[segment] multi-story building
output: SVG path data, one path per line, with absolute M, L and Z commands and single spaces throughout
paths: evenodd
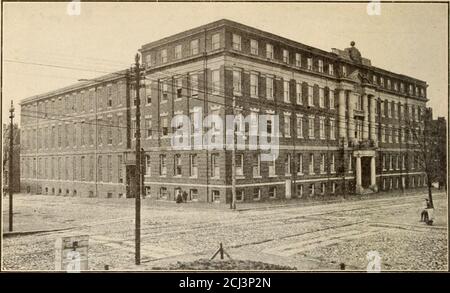
M 41 95 L 31 97 L 21 101 L 21 134 L 22 140 L 21 149 L 22 153 L 21 162 L 21 187 L 23 191 L 59 195 L 70 195 L 114 197 L 120 197 L 130 193 L 125 186 L 130 186 L 130 172 L 127 168 L 126 161 L 129 156 L 130 144 L 130 84 L 127 70 L 103 76 L 90 81 L 86 81 Z
M 430 125 L 427 125 L 428 131 L 425 136 L 429 143 L 426 148 L 426 149 L 430 154 L 429 158 L 430 174 L 432 181 L 438 183 L 439 189 L 446 187 L 447 179 L 447 123 L 445 117 L 438 117 L 437 119 L 433 119 L 431 109 L 429 109 L 428 121 L 425 122 Z
M 145 165 L 144 183 L 146 195 L 162 199 L 173 200 L 178 192 L 187 191 L 189 200 L 228 202 L 231 198 L 232 176 L 232 150 L 225 148 L 211 149 L 193 142 L 211 132 L 226 141 L 225 134 L 219 132 L 218 122 L 196 123 L 212 113 L 222 117 L 239 113 L 250 118 L 244 122 L 237 123 L 236 132 L 241 144 L 248 145 L 252 138 L 261 139 L 258 132 L 253 132 L 256 118 L 265 115 L 278 118 L 279 130 L 274 122 L 264 131 L 277 135 L 279 154 L 271 161 L 262 160 L 263 150 L 237 149 L 235 154 L 236 194 L 239 201 L 265 200 L 273 198 L 312 197 L 418 187 L 423 185 L 425 173 L 421 169 L 415 151 L 418 147 L 412 131 L 424 125 L 422 114 L 426 105 L 426 82 L 372 66 L 369 59 L 363 58 L 353 42 L 348 49 L 328 52 L 228 20 L 221 20 L 141 46 L 140 50 L 145 68 L 145 87 L 141 92 L 141 128 Z M 122 134 L 123 144 L 101 142 L 85 145 L 78 141 L 70 147 L 55 145 L 50 152 L 35 145 L 26 149 L 22 164 L 30 166 L 42 166 L 38 161 L 46 157 L 68 156 L 68 163 L 75 159 L 77 170 L 102 170 L 101 180 L 94 179 L 100 192 L 92 193 L 99 196 L 117 196 L 127 191 L 127 182 L 133 182 L 133 167 L 116 160 L 121 156 L 122 160 L 134 149 L 135 112 L 133 91 L 126 91 L 124 78 L 115 75 L 108 78 L 123 82 L 118 97 L 124 99 L 122 105 L 97 109 L 71 111 L 71 103 L 79 100 L 92 91 L 105 81 L 94 81 L 25 100 L 22 105 L 28 113 L 41 104 L 59 105 L 56 111 L 62 116 L 63 107 L 75 122 L 95 120 L 95 115 L 102 115 L 101 120 L 115 118 L 121 112 L 127 129 Z M 35 168 L 26 167 L 28 174 L 23 174 L 28 186 L 59 192 L 60 186 L 74 186 L 70 190 L 91 191 L 81 186 L 92 189 L 93 178 L 45 176 L 53 180 L 41 180 Z M 57 141 L 59 125 L 68 125 L 68 132 L 79 141 L 83 135 L 73 134 L 71 127 L 87 124 L 66 121 L 56 122 L 47 119 L 27 118 L 23 127 L 24 137 L 41 138 L 40 131 Z M 187 138 L 191 145 L 180 149 L 173 146 L 172 137 L 188 123 L 191 132 Z M 187 121 L 172 123 L 172 118 L 186 115 Z M 99 156 L 111 158 L 100 169 Z M 126 181 L 117 180 L 118 169 L 125 173 Z M 84 155 L 92 165 L 78 165 Z M 41 170 L 59 170 L 43 166 Z M 113 174 L 104 180 L 104 172 Z

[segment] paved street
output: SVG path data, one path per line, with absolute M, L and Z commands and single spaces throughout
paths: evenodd
M 134 267 L 134 200 L 124 199 L 101 199 L 29 195 L 15 195 L 15 231 L 45 230 L 39 233 L 5 237 L 3 244 L 3 268 L 7 270 L 54 270 L 54 249 L 56 238 L 66 234 L 89 234 L 89 269 L 103 269 L 106 264 L 113 270 L 129 269 L 138 270 L 162 269 L 179 261 L 190 261 L 208 258 L 217 250 L 220 241 L 233 259 L 259 261 L 293 267 L 299 270 L 338 270 L 342 262 L 348 270 L 367 270 L 367 252 L 376 251 L 381 256 L 381 270 L 447 270 L 447 194 L 435 192 L 435 225 L 427 226 L 419 221 L 425 195 L 425 191 L 416 194 L 393 195 L 363 200 L 355 200 L 314 205 L 297 202 L 270 208 L 267 204 L 241 204 L 242 211 L 230 211 L 226 205 L 196 204 L 179 204 L 144 200 L 142 210 L 142 266 Z M 3 200 L 3 230 L 7 231 L 7 200 Z M 67 229 L 59 231 L 50 231 L 56 229 Z

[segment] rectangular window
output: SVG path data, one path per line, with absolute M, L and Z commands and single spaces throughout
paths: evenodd
M 166 155 L 160 155 L 160 176 L 166 176 L 167 174 L 167 168 Z
M 308 59 L 307 57 L 307 69 L 309 70 L 313 70 L 313 60 L 310 56 Z
M 123 140 L 122 133 L 122 128 L 124 127 L 123 124 L 123 118 L 122 116 L 118 116 L 117 121 L 117 138 L 118 144 L 121 144 Z
M 198 93 L 198 75 L 196 74 L 191 74 L 190 77 L 190 84 L 191 94 L 192 96 L 196 96 Z
M 236 34 L 233 34 L 232 37 L 232 47 L 235 51 L 236 50 L 240 51 L 241 49 L 241 36 Z
M 253 177 L 260 177 L 261 165 L 261 156 L 260 154 L 256 154 L 255 156 L 254 154 L 253 167 Z
M 113 141 L 112 130 L 114 126 L 113 124 L 113 120 L 111 116 L 108 120 L 107 137 L 107 143 L 110 145 L 112 145 Z
M 166 63 L 168 61 L 167 58 L 167 49 L 163 49 L 162 51 L 161 49 L 161 63 Z
M 118 181 L 119 183 L 123 183 L 123 168 L 122 163 L 123 165 L 123 159 L 122 155 L 118 155 Z M 149 172 L 148 174 L 150 174 Z
M 324 88 L 319 88 L 319 107 L 324 108 L 325 106 L 325 101 Z
M 108 179 L 107 177 L 107 182 L 112 182 L 112 157 L 113 156 L 109 155 L 107 157 L 107 171 L 108 173 L 107 172 Z
M 220 172 L 219 159 L 218 161 L 219 155 L 217 154 L 211 154 L 211 166 L 212 178 L 219 178 L 220 176 Z
M 182 161 L 181 156 L 180 154 L 176 154 L 174 157 L 174 175 L 177 176 L 181 176 L 182 174 Z
M 192 40 L 190 43 L 190 53 L 191 55 L 195 55 L 199 53 L 199 41 L 197 38 L 196 40 Z
M 272 100 L 274 96 L 273 95 L 274 79 L 271 77 L 266 77 L 266 98 Z
M 309 174 L 314 174 L 314 155 L 312 154 L 310 154 L 309 159 Z
M 343 65 L 342 68 L 342 76 L 345 77 L 347 76 L 347 69 L 345 65 Z
M 97 160 L 98 160 L 97 164 L 98 166 L 97 168 L 98 172 L 97 177 L 98 175 L 98 181 L 102 182 L 103 180 L 103 162 L 102 157 L 103 156 L 99 155 Z M 75 179 L 76 170 L 75 163 L 75 156 L 73 159 L 73 175 Z
M 301 54 L 297 53 L 295 55 L 295 64 L 297 67 L 301 67 Z
M 236 94 L 241 94 L 242 90 L 242 85 L 241 72 L 236 70 L 234 71 L 233 72 L 233 93 Z
M 250 76 L 250 93 L 251 97 L 257 97 L 258 95 L 258 75 L 254 73 L 253 72 Z
M 329 102 L 329 108 L 331 109 L 335 109 L 335 105 L 334 92 L 333 90 L 329 90 L 328 94 Z
M 286 176 L 290 176 L 291 174 L 291 154 L 287 154 L 285 160 L 285 174 Z
M 331 154 L 329 165 L 330 167 L 330 171 L 331 173 L 335 173 L 336 172 L 335 167 L 335 155 L 333 154 Z
M 242 190 L 237 190 L 236 193 L 236 201 L 241 202 L 244 200 L 244 191 Z
M 323 174 L 325 173 L 325 154 L 321 154 L 320 157 L 321 157 L 320 166 L 320 173 Z
M 152 120 L 150 118 L 146 118 L 145 121 L 145 128 L 146 138 L 151 138 L 152 136 Z
M 321 73 L 325 72 L 324 71 L 323 60 L 319 59 L 318 62 L 318 71 Z
M 176 100 L 178 100 L 182 98 L 183 96 L 183 91 L 182 93 L 183 88 L 182 81 L 182 77 L 177 77 L 179 78 L 176 78 L 174 84 L 176 91 Z
M 235 160 L 236 158 L 235 165 L 235 170 L 236 176 L 242 176 L 244 175 L 243 170 L 243 163 L 244 163 L 243 159 L 243 155 L 241 154 L 236 154 Z
M 297 127 L 297 137 L 299 138 L 303 138 L 303 115 L 299 114 L 297 114 L 297 119 L 296 123 Z
M 182 46 L 181 44 L 176 46 L 175 47 L 175 59 L 181 59 L 182 55 Z
M 314 139 L 314 116 L 309 116 L 308 119 L 308 125 L 309 137 L 310 139 Z
M 150 176 L 151 174 L 151 159 L 150 155 L 146 155 L 145 158 L 145 175 Z
M 283 92 L 284 102 L 289 103 L 290 103 L 290 86 L 289 81 L 284 81 L 283 84 Z
M 334 119 L 330 119 L 330 126 L 329 124 L 330 130 L 330 139 L 332 140 L 336 139 L 335 122 L 335 120 Z
M 329 64 L 328 71 L 329 75 L 334 75 L 334 68 L 333 64 Z
M 260 200 L 261 196 L 261 189 L 258 187 L 257 187 L 253 189 L 253 200 Z
M 218 70 L 213 70 L 212 73 L 212 93 L 215 94 L 220 94 L 220 71 Z
M 320 124 L 319 125 L 319 133 L 320 139 L 325 139 L 325 117 L 320 117 L 319 120 Z
M 274 58 L 273 45 L 268 43 L 267 45 L 266 43 L 266 58 L 270 59 L 271 60 L 275 59 Z
M 291 137 L 291 115 L 289 114 L 290 115 L 285 114 L 284 117 L 284 131 L 285 137 Z
M 197 155 L 193 154 L 194 155 L 190 155 L 190 177 L 197 178 L 198 174 L 198 168 L 197 159 Z
M 298 184 L 296 189 L 297 195 L 298 198 L 302 198 L 303 196 L 303 186 L 302 184 Z
M 220 48 L 220 35 L 221 34 L 217 33 L 213 35 L 212 36 L 212 50 L 216 50 Z
M 313 107 L 314 105 L 313 99 L 314 100 L 313 94 L 314 90 L 313 86 L 308 86 L 308 105 L 309 107 Z
M 303 175 L 303 154 L 297 154 L 297 174 L 299 175 Z
M 276 159 L 275 157 L 268 163 L 269 165 L 269 177 L 275 177 L 276 175 Z
M 251 48 L 251 54 L 256 55 L 258 55 L 258 42 L 257 40 L 253 40 L 253 38 L 250 42 Z
M 165 116 L 161 118 L 162 134 L 162 136 L 168 136 L 169 125 L 168 124 L 168 117 Z
M 285 63 L 289 63 L 289 51 L 285 49 L 283 49 L 283 62 Z
M 302 95 L 302 84 L 300 83 L 296 83 L 296 100 L 297 104 L 301 105 L 303 104 Z
M 277 194 L 277 188 L 274 186 L 270 186 L 269 189 L 269 198 L 276 198 Z

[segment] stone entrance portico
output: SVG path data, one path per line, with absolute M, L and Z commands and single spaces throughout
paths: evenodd
M 376 154 L 375 150 L 354 150 L 353 155 L 356 159 L 356 190 L 355 190 L 357 194 L 362 194 L 365 190 L 369 189 L 377 193 L 378 189 L 376 182 L 376 167 L 375 158 Z M 370 174 L 370 180 L 371 181 L 365 180 L 363 181 L 363 174 L 367 176 L 366 174 Z M 370 160 L 370 164 L 362 164 L 362 160 Z M 370 182 L 368 184 L 363 184 L 363 182 Z M 368 171 L 366 168 L 370 169 L 370 173 Z

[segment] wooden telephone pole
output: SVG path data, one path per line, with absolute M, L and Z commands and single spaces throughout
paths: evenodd
M 14 152 L 13 146 L 14 148 L 13 139 L 13 124 L 14 112 L 13 101 L 11 101 L 10 114 L 9 119 L 10 117 L 10 127 L 9 156 L 9 177 L 8 181 L 9 201 L 9 231 L 12 232 L 13 230 L 13 188 L 12 184 L 13 180 L 13 150 Z
M 136 54 L 135 59 L 135 75 L 136 105 L 136 112 L 135 116 L 136 120 L 136 148 L 135 152 L 136 158 L 136 164 L 135 175 L 136 183 L 135 206 L 135 264 L 140 266 L 141 258 L 140 254 L 141 250 L 140 244 L 141 240 L 141 187 L 141 148 L 140 139 L 141 137 L 140 128 L 140 78 L 141 70 L 139 61 L 140 57 L 139 54 Z

